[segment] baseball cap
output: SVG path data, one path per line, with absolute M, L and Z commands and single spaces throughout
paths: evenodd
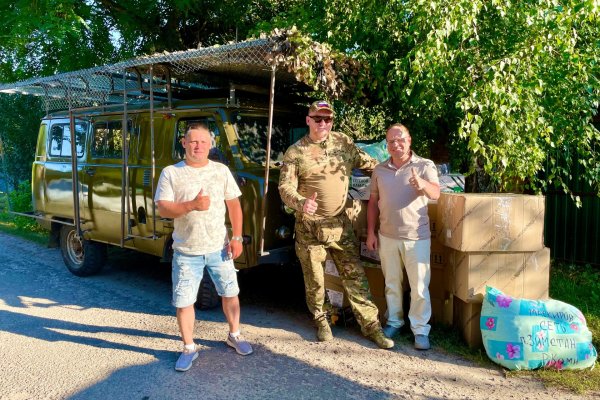
M 323 110 L 328 111 L 329 111 L 334 114 L 333 106 L 328 102 L 323 100 L 319 100 L 312 103 L 309 108 L 309 113 L 311 112 L 315 112 Z

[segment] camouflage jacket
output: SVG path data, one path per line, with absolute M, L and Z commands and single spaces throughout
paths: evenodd
M 317 192 L 317 202 L 319 206 L 314 216 L 327 217 L 337 215 L 344 210 L 347 197 L 350 176 L 355 168 L 371 172 L 378 162 L 355 145 L 351 138 L 344 134 L 336 132 L 330 132 L 326 140 L 319 143 L 314 142 L 306 135 L 297 142 L 289 147 L 285 153 L 279 179 L 279 191 L 282 199 L 285 204 L 297 211 L 297 217 L 301 214 L 305 199 Z

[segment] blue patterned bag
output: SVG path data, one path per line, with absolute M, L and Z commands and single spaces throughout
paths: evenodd
M 564 369 L 581 369 L 593 367 L 598 354 L 592 343 L 592 335 L 586 324 L 584 316 L 576 307 L 557 300 L 530 300 L 510 297 L 497 289 L 487 286 L 483 303 L 480 322 L 483 342 L 489 359 L 511 370 L 547 368 Z

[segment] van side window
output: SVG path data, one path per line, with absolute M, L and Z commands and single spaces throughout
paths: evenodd
M 92 156 L 96 158 L 121 158 L 123 150 L 122 121 L 118 120 L 113 121 L 108 121 L 96 122 L 94 125 L 91 149 Z M 131 122 L 128 122 L 129 133 L 131 131 Z M 129 141 L 129 135 L 127 137 Z
M 243 154 L 253 162 L 261 164 L 266 162 L 267 135 L 268 129 L 268 119 L 267 115 L 256 115 L 239 113 L 234 115 L 233 124 L 238 137 L 238 143 Z M 277 164 L 283 160 L 283 156 L 290 143 L 294 143 L 291 139 L 302 138 L 307 132 L 307 127 L 298 122 L 297 119 L 286 115 L 279 115 L 274 118 L 272 129 L 271 148 L 270 160 Z
M 180 119 L 177 123 L 177 131 L 175 136 L 174 151 L 174 159 L 179 160 L 185 159 L 185 150 L 182 145 L 181 142 L 189 126 L 195 124 L 199 124 L 207 126 L 212 135 L 213 139 L 212 147 L 209 154 L 209 159 L 225 164 L 229 164 L 225 156 L 220 147 L 221 145 L 219 129 L 214 119 L 204 118 L 203 119 L 197 118 L 189 118 L 187 119 Z
M 71 142 L 70 123 L 54 123 L 50 130 L 50 140 L 49 155 L 56 157 L 71 157 Z M 76 145 L 77 157 L 83 156 L 84 150 L 85 136 L 89 125 L 85 122 L 76 122 L 75 129 Z

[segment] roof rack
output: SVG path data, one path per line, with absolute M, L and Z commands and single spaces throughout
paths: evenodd
M 63 110 L 114 104 L 134 105 L 150 103 L 152 97 L 155 102 L 169 102 L 202 96 L 201 91 L 228 90 L 237 86 L 244 87 L 254 86 L 268 89 L 274 68 L 276 82 L 287 92 L 305 93 L 314 89 L 314 84 L 303 78 L 306 74 L 296 73 L 289 56 L 297 50 L 297 46 L 290 42 L 288 32 L 270 37 L 218 46 L 144 56 L 112 64 L 39 78 L 34 78 L 14 83 L 0 84 L 0 93 L 15 93 L 44 97 L 46 111 Z M 315 71 L 316 80 L 323 84 L 323 88 L 340 86 L 334 82 L 340 77 L 327 71 L 321 64 L 321 71 Z

